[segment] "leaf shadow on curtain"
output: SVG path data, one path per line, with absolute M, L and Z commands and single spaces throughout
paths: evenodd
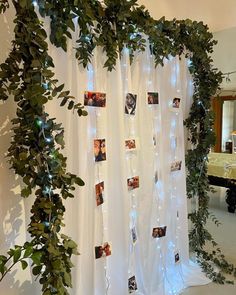
M 0 157 L 0 236 L 1 254 L 6 254 L 6 251 L 11 247 L 18 244 L 23 245 L 26 239 L 27 226 L 29 222 L 30 206 L 31 200 L 23 200 L 20 195 L 21 180 L 16 178 L 13 171 L 9 169 L 8 159 L 6 156 L 10 144 L 12 133 L 10 130 L 11 126 L 11 118 L 15 117 L 15 107 L 10 97 L 8 101 L 0 105 L 0 148 L 1 152 Z M 26 270 L 24 274 L 22 274 L 21 265 L 17 264 L 13 269 L 3 280 L 0 285 L 0 294 L 16 295 L 35 294 L 35 287 L 29 279 L 30 277 L 29 271 Z M 26 280 L 25 275 L 28 275 Z

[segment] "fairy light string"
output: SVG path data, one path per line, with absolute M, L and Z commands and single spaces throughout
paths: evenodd
M 158 112 L 158 107 L 160 108 L 160 101 L 157 107 L 152 105 L 149 106 L 151 114 L 152 130 L 153 156 L 154 160 L 153 171 L 153 189 L 152 193 L 153 197 L 154 208 L 157 207 L 157 212 L 155 209 L 152 213 L 158 216 L 156 220 L 158 227 L 163 225 L 161 220 L 163 217 L 162 213 L 163 203 L 163 188 L 158 169 L 159 157 L 159 145 L 158 140 L 161 136 L 158 136 L 160 130 L 157 129 L 160 124 L 160 115 Z M 156 238 L 154 242 L 156 243 L 158 252 L 159 250 L 159 256 L 160 268 L 161 276 L 163 277 L 162 281 L 166 280 L 170 285 L 171 289 L 172 287 L 168 279 L 167 271 L 165 267 L 165 263 L 162 261 L 166 259 L 163 254 L 161 249 L 166 241 L 162 239 L 166 237 L 162 237 L 160 238 Z M 152 71 L 151 67 L 153 61 L 149 58 L 147 59 L 148 65 L 147 71 L 148 75 L 147 88 L 147 92 L 154 91 L 153 86 L 153 81 L 154 77 L 151 75 Z M 165 293 L 165 286 L 163 283 L 163 293 Z M 176 293 L 171 292 L 172 295 Z
M 135 252 L 136 244 L 138 243 L 137 220 L 137 198 L 135 190 L 128 191 L 129 197 L 130 206 L 129 213 L 129 239 L 130 243 L 129 246 L 128 269 L 128 274 L 127 285 L 129 279 L 134 275 L 136 280 L 136 269 Z M 130 89 L 129 84 L 129 66 L 128 68 L 129 60 L 129 50 L 124 48 L 124 61 L 122 64 L 122 68 L 124 80 L 123 82 L 124 86 L 124 94 L 125 100 L 129 89 Z M 131 115 L 125 114 L 124 117 L 127 133 L 127 139 L 134 139 L 136 142 L 137 136 L 136 137 L 135 119 L 135 115 Z M 126 164 L 128 173 L 127 176 L 128 178 L 137 176 L 133 161 L 136 156 L 137 158 L 136 151 L 126 151 Z M 128 189 L 128 183 L 127 185 L 127 191 Z
M 101 205 L 95 207 L 97 211 L 101 217 L 101 238 L 99 243 L 102 247 L 106 241 L 108 243 L 107 234 L 108 228 L 107 211 L 108 213 L 107 206 L 107 199 L 104 199 Z M 91 118 L 93 118 L 92 123 L 91 121 L 92 126 L 90 126 L 92 132 L 90 132 L 90 140 L 92 137 L 94 145 L 94 140 L 99 139 L 101 134 L 100 121 L 104 119 L 104 118 L 99 108 L 95 107 L 90 107 L 91 114 Z M 87 91 L 94 91 L 95 80 L 94 63 L 90 63 L 88 66 L 87 75 Z M 99 162 L 95 162 L 95 171 L 94 169 L 95 176 L 95 180 L 94 187 L 103 181 L 104 181 L 104 188 L 103 195 L 105 190 L 106 184 L 104 180 L 104 176 L 101 169 L 104 163 L 97 161 Z M 110 277 L 108 276 L 108 272 L 107 257 L 102 257 L 103 261 L 104 277 L 105 288 L 104 293 L 105 295 L 109 295 L 110 285 L 111 287 L 110 281 Z M 96 224 L 96 218 L 95 221 Z M 96 196 L 96 191 L 95 194 Z
M 50 202 L 53 202 L 52 196 L 53 196 L 52 182 L 53 176 L 50 171 L 47 159 L 44 159 L 44 155 L 40 160 L 41 161 L 42 169 L 47 175 L 47 182 L 44 186 L 42 191 L 45 197 L 49 198 Z M 52 135 L 46 135 L 45 132 L 45 128 L 47 128 L 47 124 L 46 119 L 41 118 L 43 117 L 39 117 L 37 118 L 36 119 L 36 124 L 39 129 L 40 129 L 39 134 L 39 140 L 41 136 L 42 136 L 46 144 L 53 144 L 54 146 L 54 140 Z M 44 226 L 46 227 L 51 228 L 52 224 L 52 213 L 50 209 L 47 220 L 43 221 Z M 51 162 L 53 158 L 51 152 L 49 155 Z
M 104 201 L 100 206 L 95 209 L 100 210 L 101 210 L 101 222 L 102 234 L 101 245 L 105 244 L 104 243 L 104 242 L 108 242 L 107 235 L 108 227 L 107 212 L 107 200 L 104 200 Z M 108 276 L 108 272 L 107 257 L 104 257 L 103 261 L 104 267 L 105 289 L 105 295 L 109 295 L 110 283 L 110 277 Z M 95 108 L 94 114 L 95 116 L 95 139 L 99 138 L 100 135 L 99 122 L 101 118 L 102 120 L 100 111 Z M 100 165 L 103 163 L 97 162 L 95 164 L 96 171 L 95 169 L 95 175 L 96 183 L 100 183 L 103 179 L 100 169 Z M 104 183 L 104 188 L 106 185 L 106 183 Z

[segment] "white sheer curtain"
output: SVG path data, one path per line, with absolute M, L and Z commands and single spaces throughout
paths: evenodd
M 65 128 L 66 146 L 65 154 L 68 158 L 68 170 L 77 174 L 85 181 L 85 186 L 77 190 L 74 199 L 65 201 L 67 211 L 65 218 L 66 227 L 62 231 L 73 238 L 78 244 L 80 255 L 74 258 L 73 283 L 72 295 L 128 295 L 128 279 L 135 275 L 137 286 L 136 295 L 156 295 L 177 294 L 188 286 L 209 283 L 198 267 L 189 262 L 185 163 L 184 162 L 184 145 L 183 110 L 188 109 L 190 98 L 189 76 L 185 59 L 171 58 L 163 66 L 155 68 L 153 58 L 148 50 L 135 56 L 134 63 L 130 67 L 128 51 L 124 50 L 121 60 L 117 60 L 116 71 L 108 72 L 102 67 L 106 58 L 101 49 L 96 49 L 91 65 L 86 70 L 79 66 L 74 57 L 73 42 L 70 42 L 68 54 L 50 46 L 50 53 L 54 59 L 56 75 L 60 83 L 65 83 L 65 87 L 83 103 L 84 92 L 88 90 L 106 93 L 107 103 L 105 108 L 87 107 L 88 116 L 80 118 L 60 106 L 58 101 L 51 102 L 47 109 L 50 115 L 57 118 L 57 122 L 62 122 Z M 2 252 L 11 244 L 22 243 L 27 235 L 26 230 L 30 217 L 29 213 L 33 198 L 24 201 L 9 192 L 14 184 L 13 174 L 9 174 L 6 161 L 2 156 L 1 161 L 2 165 L 0 199 L 2 224 L 0 246 Z M 40 287 L 28 271 L 24 272 L 19 269 L 17 272 L 13 271 L 0 286 L 0 294 L 16 295 L 21 294 L 27 295 L 40 294 Z M 93 139 L 105 139 L 106 143 L 106 161 L 94 162 Z M 125 98 L 127 93 L 137 94 L 137 106 L 135 115 L 125 115 Z M 95 259 L 95 246 L 103 245 L 106 241 L 112 244 L 112 252 L 110 256 Z M 104 181 L 104 203 L 100 206 L 96 206 L 95 184 Z M 159 105 L 147 105 L 147 92 L 159 92 Z M 140 187 L 128 192 L 127 178 L 139 176 Z M 161 226 L 167 226 L 166 236 L 159 238 L 152 238 L 152 229 Z M 125 139 L 135 139 L 137 146 L 136 150 L 127 152 L 125 146 Z M 14 109 L 10 102 L 2 106 L 4 118 L 9 121 L 9 111 Z M 170 172 L 171 163 L 182 160 L 182 167 L 180 171 Z M 172 108 L 172 102 L 175 97 L 181 98 L 181 105 L 179 109 Z M 9 144 L 9 135 L 0 146 L 3 154 Z M 138 240 L 134 244 L 131 236 L 131 228 L 135 228 Z M 180 261 L 175 263 L 175 254 L 179 254 Z M 158 182 L 154 181 L 156 172 L 158 176 Z M 10 116 L 14 116 L 12 110 Z M 1 120 L 1 124 L 7 121 Z

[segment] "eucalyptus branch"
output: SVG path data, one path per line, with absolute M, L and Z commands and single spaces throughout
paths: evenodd
M 7 267 L 5 266 L 6 267 L 5 271 L 0 275 L 2 275 L 0 279 L 0 283 L 8 273 L 10 273 L 12 268 L 18 263 L 25 260 L 21 259 L 17 261 L 12 263 L 11 265 Z M 11 256 L 10 258 L 12 258 Z
M 4 13 L 6 10 L 7 9 L 9 8 L 9 4 L 8 0 L 0 0 L 0 13 Z
M 17 57 L 17 66 L 11 67 L 11 54 L 8 60 L 7 66 L 2 65 L 6 74 L 4 78 L 11 86 L 7 90 L 10 94 L 13 88 L 14 99 L 17 103 L 17 118 L 12 120 L 14 127 L 14 134 L 8 154 L 12 169 L 23 178 L 25 185 L 21 192 L 22 197 L 28 197 L 35 190 L 36 198 L 32 209 L 31 221 L 28 228 L 33 244 L 30 248 L 31 253 L 26 255 L 33 261 L 32 272 L 36 277 L 40 276 L 43 294 L 52 294 L 56 291 L 62 294 L 68 294 L 66 287 L 71 287 L 71 256 L 78 254 L 76 243 L 66 236 L 59 236 L 62 227 L 65 208 L 61 200 L 75 196 L 70 192 L 75 190 L 75 185 L 84 185 L 83 181 L 77 176 L 66 171 L 66 158 L 60 153 L 60 149 L 64 147 L 64 129 L 46 114 L 43 106 L 53 97 L 62 93 L 56 86 L 52 89 L 48 89 L 47 85 L 56 85 L 56 80 L 51 80 L 54 75 L 50 68 L 54 64 L 47 52 L 48 48 L 45 40 L 47 36 L 35 12 L 31 1 L 26 1 L 13 1 L 16 12 L 14 45 L 20 53 Z M 2 256 L 1 271 L 4 278 L 17 262 L 22 262 L 22 268 L 26 268 L 25 256 L 21 257 L 22 251 L 18 246 L 14 252 L 10 252 L 13 258 L 13 263 L 7 269 L 4 262 L 9 261 Z M 74 104 L 73 108 L 82 111 L 83 106 Z M 54 192 L 57 188 L 61 192 L 61 196 Z M 10 78 L 18 76 L 17 81 Z M 68 91 L 66 98 L 70 98 Z M 21 38 L 23 33 L 26 38 Z

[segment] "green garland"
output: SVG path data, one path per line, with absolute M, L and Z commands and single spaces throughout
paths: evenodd
M 21 262 L 23 270 L 28 266 L 28 258 L 32 260 L 33 274 L 39 278 L 43 295 L 58 294 L 68 294 L 67 287 L 71 287 L 71 256 L 77 253 L 77 244 L 68 237 L 60 233 L 63 225 L 63 217 L 65 210 L 62 200 L 72 196 L 76 185 L 84 185 L 80 178 L 66 171 L 66 158 L 59 152 L 64 145 L 64 128 L 49 117 L 44 108 L 48 101 L 56 98 L 60 100 L 60 105 L 77 112 L 79 116 L 88 115 L 81 104 L 75 102 L 69 91 L 63 91 L 64 85 L 59 85 L 51 69 L 54 65 L 52 59 L 48 54 L 47 36 L 35 11 L 31 0 L 12 0 L 16 13 L 13 45 L 10 54 L 4 63 L 0 65 L 0 99 L 4 101 L 13 96 L 17 106 L 17 118 L 12 120 L 14 136 L 9 149 L 9 160 L 15 173 L 21 176 L 25 185 L 21 192 L 22 197 L 27 197 L 34 192 L 36 197 L 28 230 L 31 236 L 31 241 L 8 250 L 8 256 L 0 255 L 0 282 L 16 263 Z M 71 32 L 75 30 L 76 20 L 80 29 L 75 54 L 79 62 L 85 67 L 90 63 L 94 48 L 99 45 L 106 53 L 107 59 L 104 65 L 109 71 L 113 70 L 124 46 L 129 49 L 131 62 L 135 51 L 144 51 L 146 47 L 146 39 L 142 36 L 147 36 L 156 65 L 163 64 L 163 60 L 169 56 L 183 55 L 190 59 L 189 70 L 193 77 L 194 88 L 193 103 L 189 116 L 185 123 L 190 133 L 189 139 L 194 148 L 188 151 L 186 158 L 186 164 L 189 172 L 187 176 L 187 192 L 189 198 L 198 198 L 199 208 L 188 216 L 194 225 L 190 233 L 190 246 L 196 253 L 202 268 L 213 281 L 220 283 L 227 282 L 223 273 L 236 274 L 235 267 L 227 262 L 211 235 L 206 229 L 206 220 L 211 217 L 218 225 L 216 218 L 210 215 L 208 208 L 208 193 L 210 189 L 207 177 L 207 155 L 215 140 L 212 128 L 214 116 L 210 110 L 210 97 L 214 95 L 222 80 L 222 74 L 212 67 L 210 55 L 216 43 L 204 23 L 187 20 L 179 20 L 167 21 L 163 18 L 155 21 L 143 6 L 137 6 L 137 0 L 104 0 L 104 7 L 98 0 L 56 0 L 52 1 L 38 0 L 37 4 L 42 17 L 49 16 L 51 29 L 50 42 L 66 51 L 68 38 L 72 38 Z M 0 0 L 0 12 L 4 13 L 9 6 L 8 0 Z M 205 249 L 205 244 L 209 240 L 216 249 L 209 253 Z M 214 271 L 214 266 L 218 267 L 220 271 Z

